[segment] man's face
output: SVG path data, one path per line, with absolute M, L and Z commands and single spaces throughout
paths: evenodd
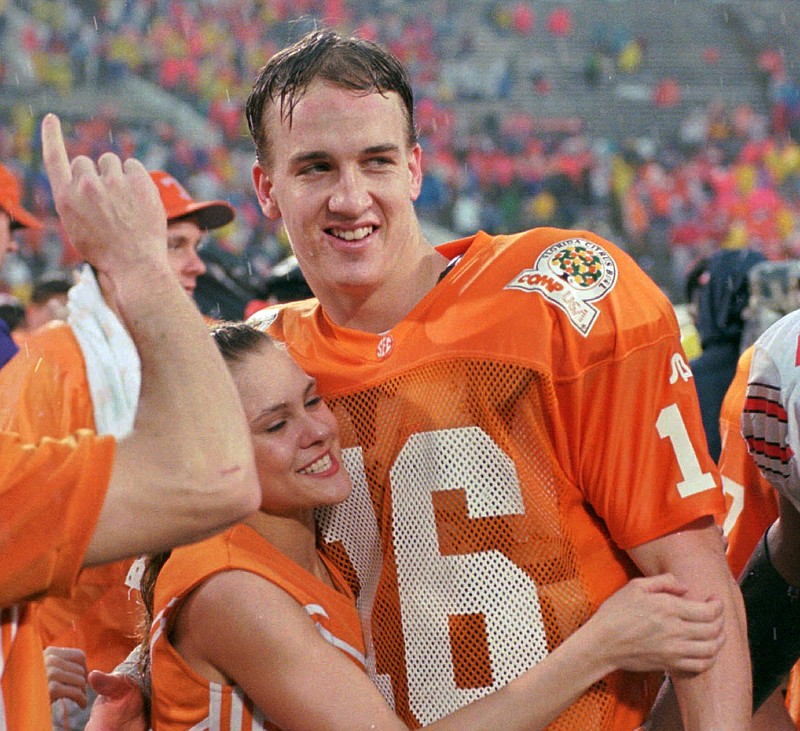
M 403 265 L 404 254 L 416 246 L 417 224 L 413 203 L 421 189 L 420 146 L 408 147 L 405 117 L 398 94 L 357 94 L 319 81 L 313 84 L 294 108 L 292 125 L 280 120 L 275 108 L 268 110 L 264 123 L 269 125 L 272 155 L 268 172 L 255 165 L 254 182 L 262 209 L 270 219 L 282 218 L 296 256 L 310 287 L 321 300 L 343 293 L 363 297 L 374 292 Z
M 199 256 L 197 250 L 203 238 L 203 232 L 197 223 L 190 219 L 182 219 L 175 222 L 168 223 L 167 233 L 168 237 L 168 255 L 171 267 L 178 277 L 184 289 L 192 296 L 196 287 L 197 278 L 206 271 L 206 266 Z
M 11 218 L 4 210 L 0 209 L 0 268 L 1 270 L 9 252 L 16 252 L 18 248 L 11 229 Z

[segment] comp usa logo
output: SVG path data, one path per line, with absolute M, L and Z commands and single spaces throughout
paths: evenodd
M 600 312 L 592 303 L 606 296 L 616 283 L 617 267 L 611 256 L 600 245 L 582 238 L 572 238 L 555 243 L 540 254 L 533 267 L 520 272 L 505 288 L 539 293 L 564 311 L 572 325 L 585 337 L 589 334 Z

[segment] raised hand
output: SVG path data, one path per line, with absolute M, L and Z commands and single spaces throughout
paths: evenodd
M 166 261 L 166 215 L 155 185 L 139 160 L 129 159 L 123 162 L 113 153 L 104 153 L 96 164 L 88 157 L 78 156 L 70 163 L 64 142 L 59 119 L 54 114 L 47 114 L 42 122 L 42 139 L 43 159 L 51 185 L 55 206 L 70 240 L 83 257 L 103 273 L 122 272 L 155 259 Z

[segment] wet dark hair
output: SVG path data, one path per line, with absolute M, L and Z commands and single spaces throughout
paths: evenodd
M 405 113 L 409 148 L 417 142 L 417 135 L 414 122 L 413 95 L 407 72 L 399 60 L 384 48 L 370 41 L 352 36 L 347 37 L 329 29 L 311 31 L 293 44 L 276 53 L 259 72 L 246 104 L 246 116 L 250 133 L 254 141 L 259 164 L 269 164 L 271 153 L 270 142 L 264 117 L 269 104 L 276 104 L 282 121 L 292 124 L 293 110 L 313 82 L 319 80 L 344 89 L 362 94 L 379 93 L 383 95 L 393 92 L 399 94 Z
M 210 333 L 223 358 L 229 366 L 240 363 L 248 355 L 265 346 L 277 347 L 279 344 L 270 335 L 244 322 L 224 322 L 211 326 Z M 145 565 L 140 584 L 140 592 L 145 611 L 139 630 L 140 638 L 139 673 L 143 685 L 149 688 L 150 663 L 149 638 L 151 626 L 154 616 L 154 592 L 157 578 L 161 569 L 171 555 L 171 550 L 149 555 L 145 558 Z M 149 707 L 146 713 L 149 719 Z

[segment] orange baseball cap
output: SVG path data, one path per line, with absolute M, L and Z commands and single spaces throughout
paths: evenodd
M 21 206 L 21 196 L 19 183 L 15 175 L 6 167 L 0 164 L 0 208 L 11 217 L 11 229 L 24 228 L 39 229 L 43 228 L 43 224 Z
M 212 230 L 223 226 L 231 222 L 235 216 L 235 212 L 232 206 L 225 201 L 219 200 L 204 202 L 195 201 L 181 184 L 174 177 L 163 171 L 150 171 L 150 175 L 156 184 L 167 215 L 168 222 L 191 215 L 197 218 L 200 228 L 204 230 Z

